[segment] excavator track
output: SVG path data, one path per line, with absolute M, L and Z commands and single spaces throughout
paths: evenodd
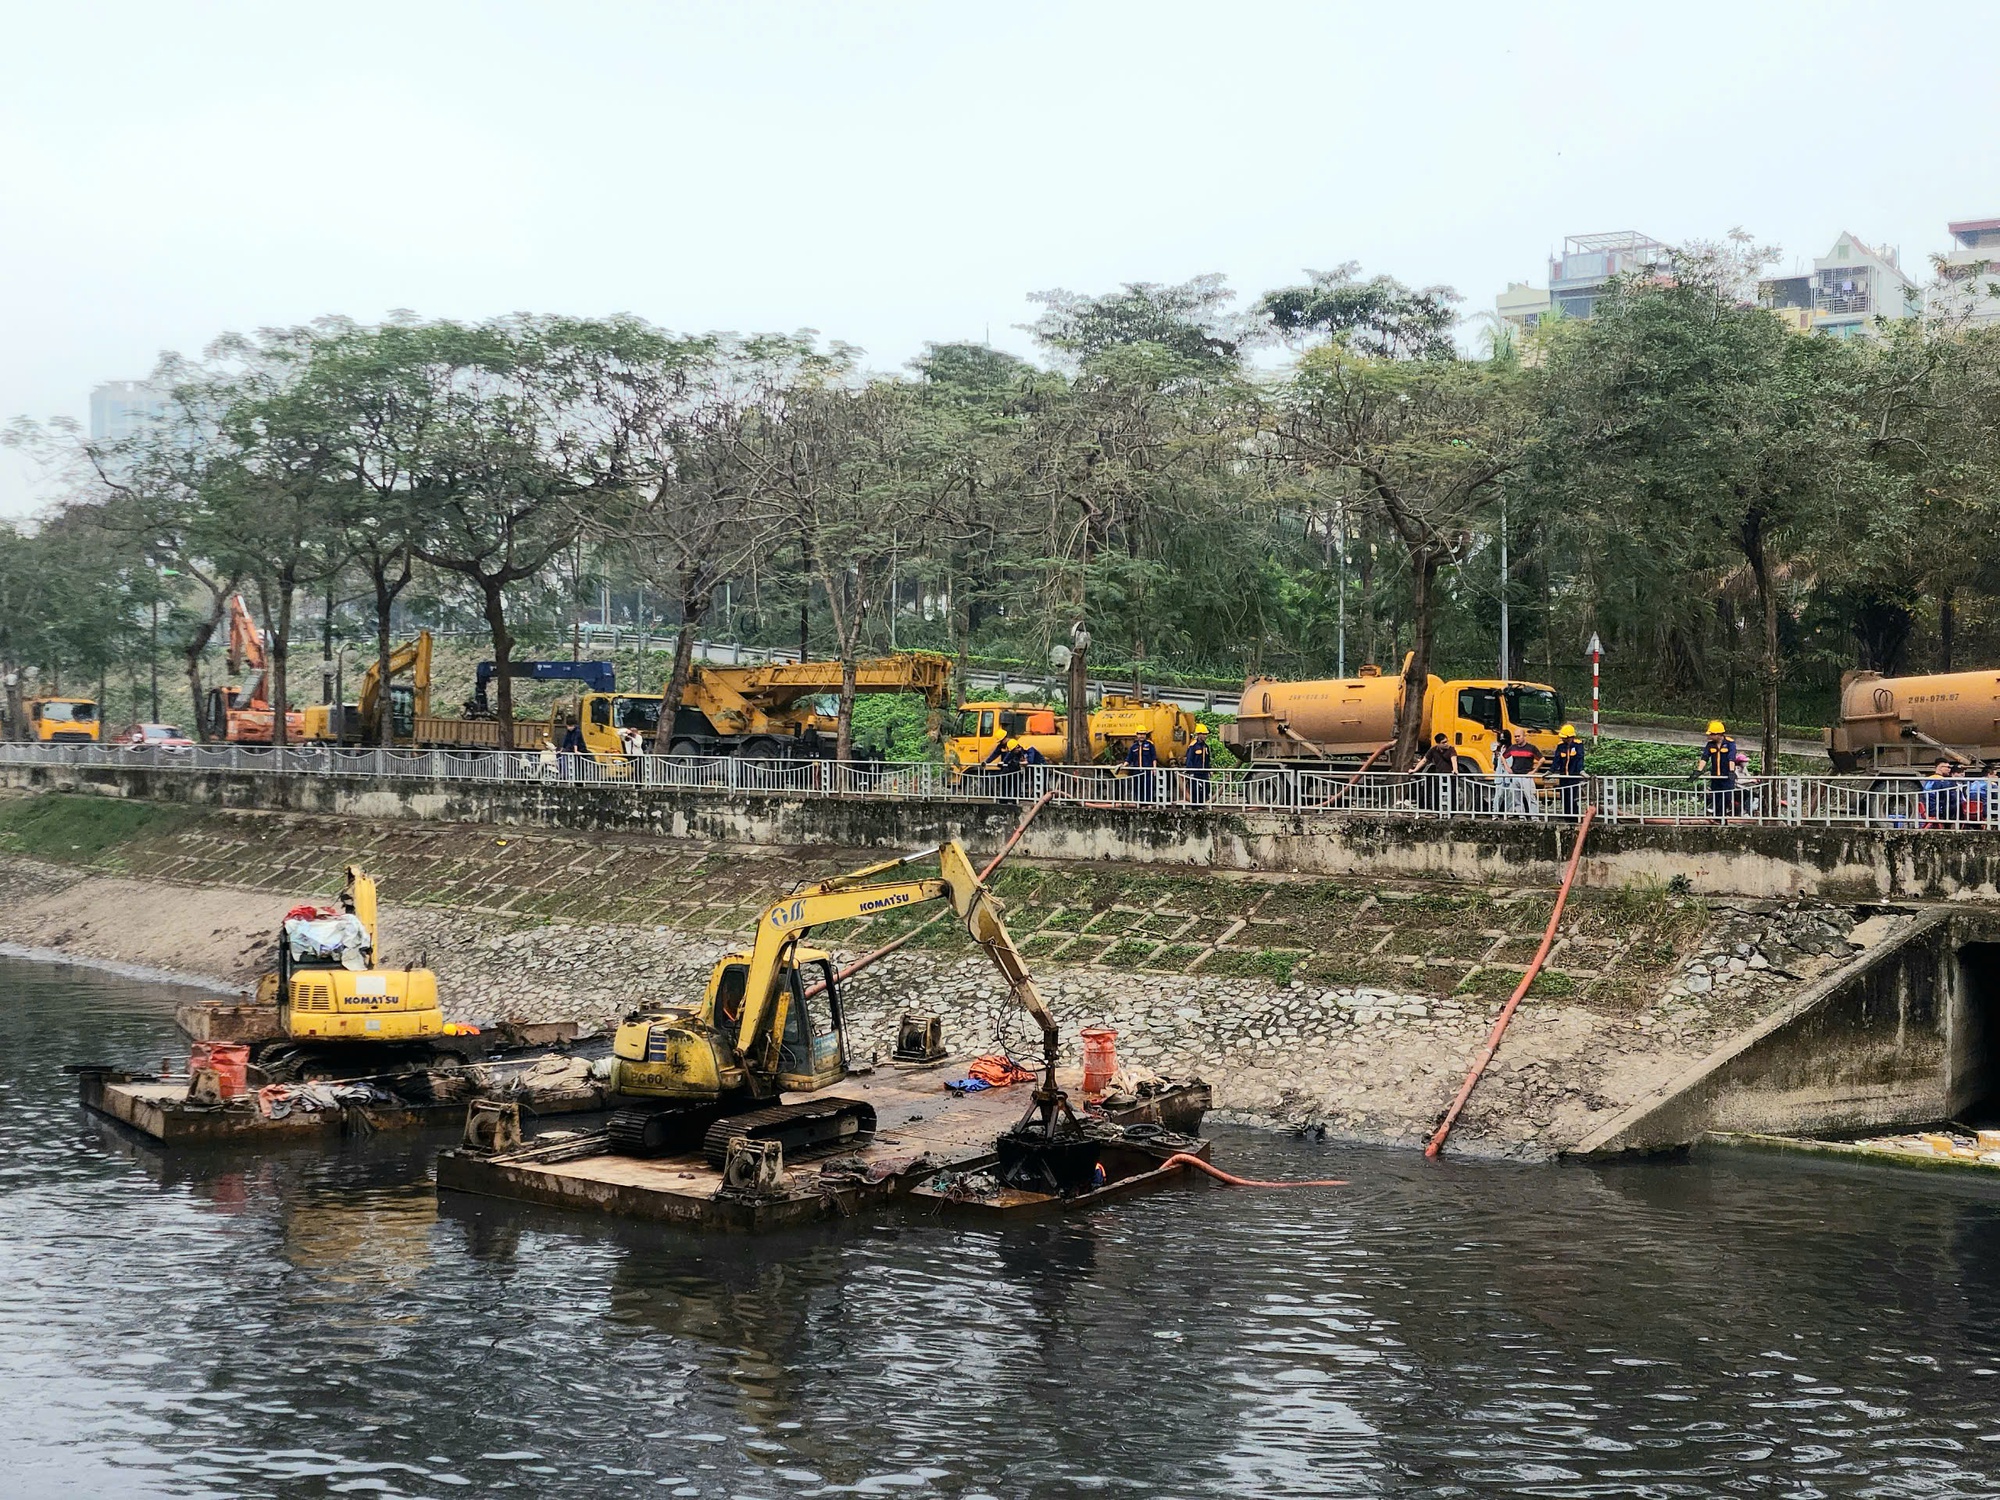
M 877 1117 L 872 1104 L 833 1096 L 727 1116 L 714 1122 L 704 1135 L 703 1152 L 708 1162 L 719 1169 L 726 1161 L 730 1140 L 779 1141 L 787 1162 L 836 1151 L 857 1149 L 869 1143 L 876 1133 Z

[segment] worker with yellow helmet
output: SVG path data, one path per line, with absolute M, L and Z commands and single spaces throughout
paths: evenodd
M 1561 726 L 1559 740 L 1550 757 L 1550 767 L 1555 774 L 1561 812 L 1564 817 L 1574 818 L 1580 815 L 1585 774 L 1585 748 L 1578 737 L 1574 723 L 1566 723 Z
M 1206 723 L 1197 722 L 1185 756 L 1186 778 L 1190 802 L 1197 806 L 1205 805 L 1209 801 L 1212 760 L 1212 752 L 1208 738 L 1209 730 Z
M 1716 719 L 1708 723 L 1706 740 L 1701 750 L 1695 775 L 1706 779 L 1708 814 L 1719 821 L 1724 820 L 1737 808 L 1739 763 L 1743 760 L 1736 741 L 1729 735 L 1722 720 Z

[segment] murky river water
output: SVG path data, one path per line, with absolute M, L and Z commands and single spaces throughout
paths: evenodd
M 913 1217 L 746 1244 L 436 1200 L 427 1179 L 435 1142 L 385 1136 L 349 1149 L 162 1157 L 80 1114 L 60 1064 L 176 1051 L 167 992 L 127 981 L 0 959 L 0 1494 L 14 1496 L 621 1495 L 1137 1495 L 1953 1496 L 2000 1494 L 2000 1280 L 2000 1196 L 1931 1176 L 1731 1158 L 1609 1170 L 1460 1166 L 1223 1131 L 1218 1155 L 1254 1175 L 1348 1175 L 1339 1193 L 1182 1192 L 1066 1222 L 995 1231 Z

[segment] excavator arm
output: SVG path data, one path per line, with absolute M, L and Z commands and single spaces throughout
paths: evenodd
M 1000 901 L 984 885 L 962 844 L 952 839 L 936 849 L 920 851 L 813 884 L 768 909 L 760 921 L 745 988 L 746 998 L 736 1052 L 766 1076 L 774 1076 L 791 996 L 781 980 L 790 952 L 811 927 L 825 923 L 947 899 L 966 924 L 968 933 L 1000 970 L 1013 996 L 1037 1022 L 1043 1037 L 1044 1069 L 1038 1104 L 1047 1099 L 1050 1111 L 1059 1097 L 1055 1083 L 1060 1032 L 1002 921 Z M 914 881 L 870 883 L 874 877 L 933 857 L 939 859 L 939 878 Z
M 228 608 L 229 626 L 226 662 L 231 676 L 239 676 L 246 672 L 255 674 L 243 680 L 231 703 L 235 709 L 268 707 L 264 695 L 264 675 L 268 664 L 263 637 L 240 594 L 231 594 Z
M 421 629 L 416 639 L 396 648 L 388 659 L 390 679 L 409 671 L 412 677 L 415 715 L 429 715 L 430 671 L 433 646 L 431 632 Z M 382 681 L 379 661 L 371 661 L 362 676 L 357 696 L 357 708 L 360 721 L 372 731 L 376 724 Z

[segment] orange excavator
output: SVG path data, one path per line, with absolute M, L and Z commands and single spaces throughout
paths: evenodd
M 211 688 L 206 723 L 230 743 L 267 745 L 272 744 L 275 714 L 267 696 L 268 652 L 266 640 L 239 593 L 230 597 L 227 665 L 230 676 L 242 681 L 243 685 Z M 295 710 L 286 713 L 286 740 L 293 745 L 302 742 L 305 724 L 305 713 Z

